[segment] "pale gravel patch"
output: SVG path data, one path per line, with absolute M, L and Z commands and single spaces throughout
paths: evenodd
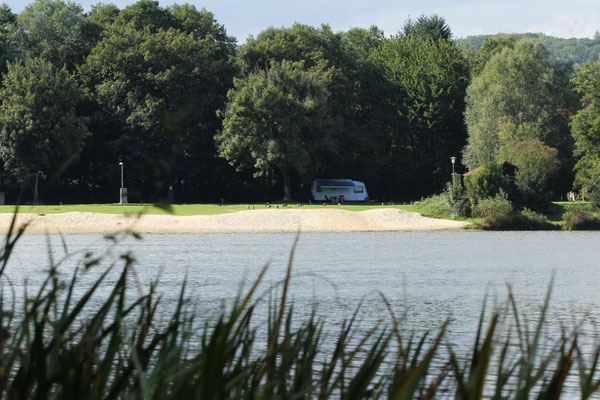
M 418 213 L 397 209 L 385 208 L 356 212 L 331 208 L 324 209 L 278 209 L 248 210 L 225 214 L 187 216 L 165 215 L 145 215 L 139 216 L 77 212 L 54 214 L 41 214 L 23 213 L 18 215 L 17 226 L 28 223 L 26 233 L 113 233 L 123 231 L 134 231 L 140 233 L 182 233 L 205 232 L 221 233 L 232 232 L 334 232 L 391 231 L 420 231 L 461 229 L 467 226 L 465 222 L 424 217 Z M 0 229 L 6 232 L 10 225 L 12 214 L 0 214 Z

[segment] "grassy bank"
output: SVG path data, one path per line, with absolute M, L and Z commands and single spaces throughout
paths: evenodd
M 80 204 L 78 205 L 24 205 L 19 208 L 20 213 L 53 214 L 71 212 L 89 212 L 111 214 L 136 214 L 140 213 L 153 214 L 164 214 L 169 212 L 164 209 L 150 204 Z M 341 209 L 351 211 L 365 211 L 384 207 L 401 209 L 420 213 L 426 216 L 451 219 L 449 212 L 430 203 L 423 202 L 419 205 L 401 204 L 394 204 L 368 203 L 346 204 L 340 206 L 328 204 L 325 208 Z M 214 215 L 247 210 L 250 204 L 226 204 L 222 206 L 218 204 L 175 204 L 171 206 L 171 212 L 176 215 Z M 15 207 L 10 205 L 0 206 L 0 213 L 11 213 L 15 212 Z M 312 205 L 304 204 L 300 209 L 323 209 L 323 204 Z M 256 209 L 266 209 L 264 204 L 254 204 Z M 289 204 L 288 209 L 297 209 L 296 204 Z M 273 207 L 277 206 L 281 207 L 281 204 L 273 203 Z
M 247 210 L 250 204 L 184 204 L 173 204 L 167 209 L 150 204 L 89 204 L 67 205 L 25 205 L 20 207 L 19 211 L 23 213 L 50 214 L 73 212 L 88 212 L 110 214 L 165 214 L 170 213 L 183 216 L 194 215 L 212 215 L 223 214 Z M 446 219 L 453 219 L 451 209 L 443 196 L 433 196 L 412 204 L 397 204 L 365 203 L 345 204 L 340 206 L 334 205 L 326 205 L 330 209 L 340 209 L 357 212 L 381 208 L 394 208 L 419 213 L 427 217 Z M 594 206 L 588 202 L 553 202 L 544 214 L 548 217 L 549 222 L 557 227 L 564 227 L 564 214 L 575 210 L 594 211 Z M 459 220 L 468 222 L 476 226 L 483 220 L 479 218 L 456 218 Z M 0 213 L 14 213 L 15 207 L 11 205 L 0 206 Z M 323 209 L 323 204 L 303 204 L 302 209 Z M 256 209 L 266 209 L 264 204 L 254 204 Z M 297 209 L 296 204 L 289 204 L 288 209 Z M 283 205 L 272 203 L 274 207 Z

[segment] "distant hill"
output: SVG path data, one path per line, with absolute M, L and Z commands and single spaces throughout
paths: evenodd
M 600 57 L 600 35 L 596 34 L 593 39 L 585 38 L 578 39 L 576 38 L 566 39 L 553 37 L 540 33 L 525 33 L 523 34 L 506 34 L 469 36 L 465 38 L 458 39 L 457 42 L 472 50 L 478 50 L 487 36 L 498 37 L 512 37 L 518 40 L 523 40 L 543 44 L 556 61 L 572 64 L 575 70 L 579 69 L 582 64 L 588 61 L 597 61 Z

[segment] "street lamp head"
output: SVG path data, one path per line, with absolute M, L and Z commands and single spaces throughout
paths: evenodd
M 450 158 L 452 163 L 452 164 L 456 164 L 455 163 L 457 157 L 452 157 Z
M 120 164 L 122 167 L 123 163 L 124 162 L 119 162 L 119 166 Z

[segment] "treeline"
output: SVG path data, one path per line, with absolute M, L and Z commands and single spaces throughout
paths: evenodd
M 552 59 L 557 62 L 571 64 L 576 71 L 584 64 L 589 61 L 596 62 L 600 57 L 600 32 L 596 32 L 592 38 L 559 38 L 546 35 L 542 33 L 523 33 L 487 35 L 474 35 L 459 39 L 456 41 L 471 51 L 478 51 L 481 47 L 486 38 L 499 39 L 511 39 L 517 41 L 526 41 L 535 44 L 542 44 L 548 51 Z
M 588 64 L 573 78 L 573 65 L 556 62 L 542 46 L 502 37 L 486 39 L 478 51 L 470 51 L 455 41 L 443 18 L 436 16 L 408 20 L 395 36 L 387 37 L 376 27 L 334 33 L 326 24 L 318 28 L 299 24 L 286 28 L 269 28 L 239 46 L 210 12 L 187 4 L 163 8 L 153 0 L 141 0 L 123 9 L 99 3 L 86 13 L 80 6 L 58 0 L 36 0 L 17 16 L 5 5 L 0 10 L 0 56 L 3 73 L 0 112 L 0 157 L 2 161 L 2 189 L 14 197 L 25 186 L 27 199 L 32 199 L 38 181 L 44 202 L 115 202 L 120 184 L 119 162 L 124 162 L 125 180 L 132 201 L 155 201 L 167 198 L 171 186 L 177 201 L 254 201 L 310 197 L 309 184 L 315 177 L 350 178 L 366 181 L 371 197 L 381 200 L 411 200 L 442 190 L 451 173 L 450 157 L 458 156 L 457 171 L 507 159 L 524 170 L 541 158 L 549 165 L 542 177 L 531 177 L 546 196 L 558 196 L 573 188 L 573 166 L 578 172 L 577 185 L 589 185 L 588 170 L 580 161 L 595 162 L 569 124 L 573 115 L 595 101 L 594 67 Z

